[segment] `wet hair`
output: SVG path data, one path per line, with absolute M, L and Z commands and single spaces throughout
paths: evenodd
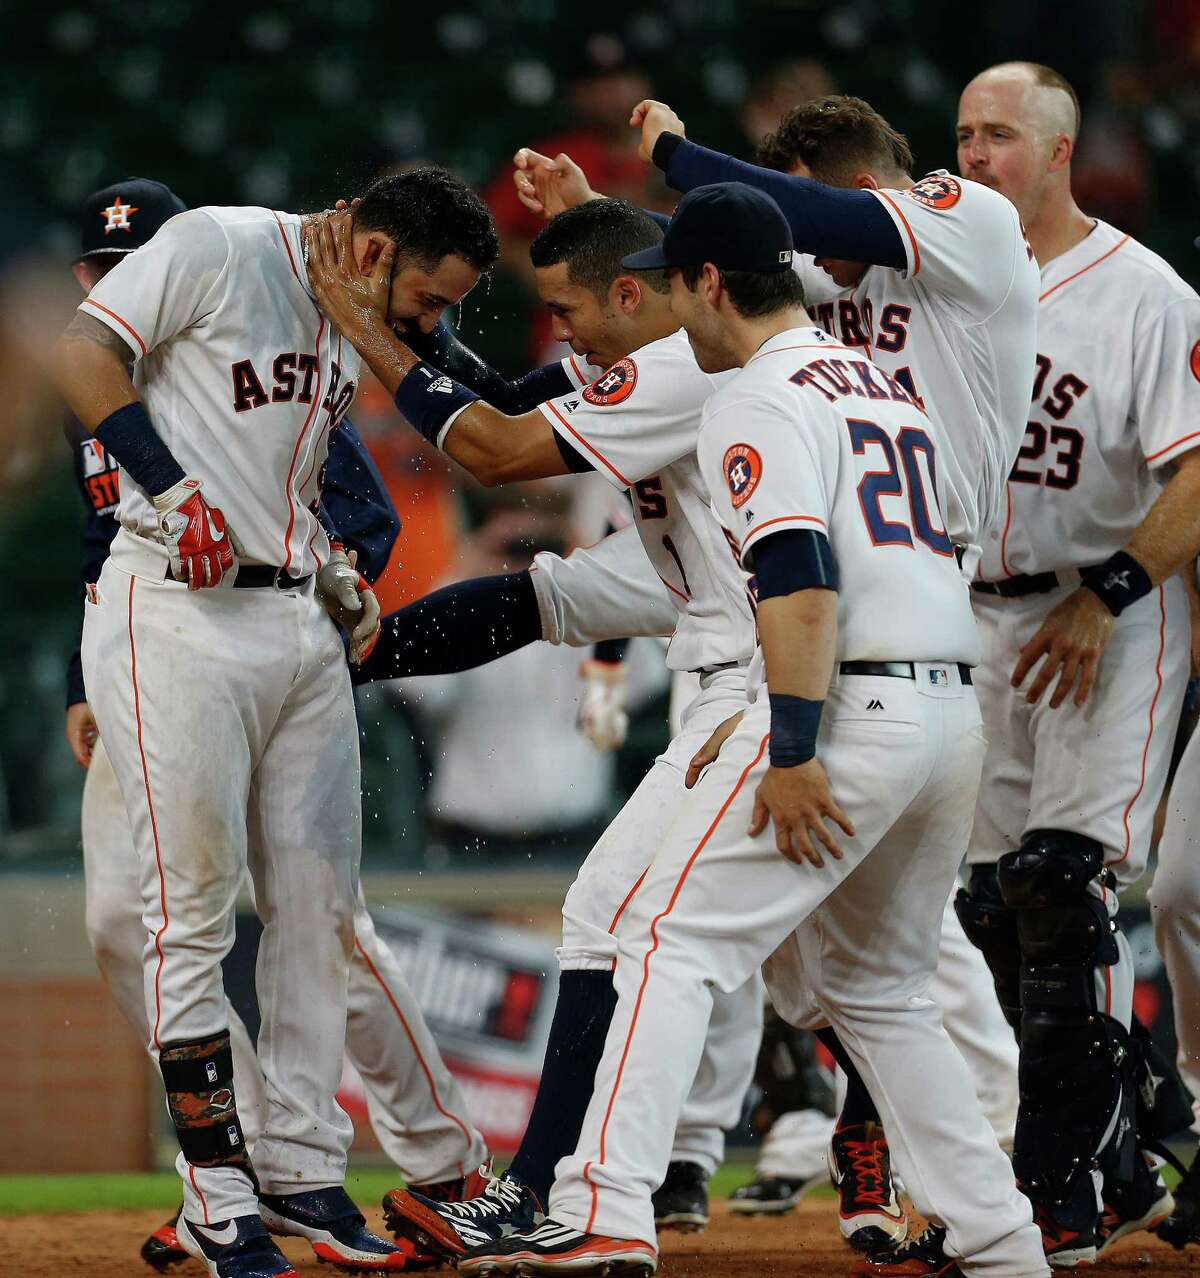
M 911 175 L 914 159 L 908 141 L 865 101 L 849 95 L 830 95 L 797 105 L 785 114 L 777 130 L 764 138 L 755 157 L 761 166 L 788 173 L 801 160 L 815 179 L 831 186 L 848 186 L 857 172 L 868 171 L 887 176 L 894 172 Z
M 805 305 L 805 297 L 801 280 L 792 269 L 767 272 L 719 270 L 721 281 L 737 313 L 746 319 L 767 316 L 785 308 Z M 689 290 L 694 292 L 703 270 L 702 265 L 691 265 L 680 268 L 683 281 Z
M 441 168 L 423 167 L 379 177 L 369 185 L 354 210 L 355 227 L 385 233 L 396 245 L 397 260 L 416 260 L 425 269 L 432 269 L 448 255 L 458 255 L 481 273 L 491 267 L 499 257 L 499 242 L 489 211 L 481 199 L 462 181 Z
M 661 243 L 663 236 L 658 224 L 644 212 L 626 200 L 606 198 L 591 200 L 559 213 L 540 231 L 530 247 L 530 259 L 536 268 L 566 263 L 569 282 L 591 291 L 599 299 L 604 299 L 613 280 L 628 272 L 621 264 L 625 256 Z M 669 289 L 664 270 L 638 271 L 636 277 L 657 293 L 667 293 Z

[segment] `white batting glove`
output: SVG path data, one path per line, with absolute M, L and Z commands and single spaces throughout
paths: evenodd
M 579 711 L 579 726 L 585 736 L 598 751 L 608 752 L 619 748 L 625 741 L 629 722 L 625 707 L 627 698 L 626 675 L 624 664 L 587 659 L 581 664 L 579 673 L 586 683 Z
M 351 551 L 349 555 L 335 542 L 331 547 L 331 558 L 318 572 L 316 589 L 327 611 L 336 624 L 350 633 L 349 660 L 360 665 L 370 654 L 379 636 L 381 610 L 373 588 L 356 569 L 357 551 Z

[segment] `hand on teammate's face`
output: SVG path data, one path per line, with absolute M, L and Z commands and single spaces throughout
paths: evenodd
M 686 136 L 685 126 L 681 118 L 666 104 L 653 100 L 643 100 L 634 107 L 630 120 L 630 127 L 641 128 L 642 134 L 638 152 L 639 158 L 648 164 L 652 163 L 653 149 L 660 135 L 665 132 Z
M 521 148 L 514 155 L 513 181 L 521 203 L 533 213 L 548 220 L 569 208 L 599 197 L 591 187 L 582 169 L 565 152 L 552 159 L 528 148 Z
M 753 838 L 763 832 L 769 819 L 773 822 L 777 849 L 788 860 L 800 865 L 806 860 L 818 869 L 824 866 L 819 844 L 835 859 L 842 859 L 843 853 L 828 823 L 836 823 L 848 837 L 856 834 L 853 825 L 834 799 L 824 769 L 815 758 L 805 763 L 787 768 L 769 767 L 757 791 L 749 833 Z
M 85 701 L 70 705 L 66 713 L 65 736 L 76 762 L 85 769 L 89 768 L 92 761 L 95 743 L 98 738 L 98 728 L 90 707 Z
M 1031 640 L 1021 647 L 1019 658 L 1011 679 L 1013 688 L 1019 688 L 1040 659 L 1044 658 L 1025 696 L 1030 705 L 1038 702 L 1057 673 L 1059 680 L 1048 705 L 1057 709 L 1075 689 L 1074 703 L 1078 708 L 1084 705 L 1094 686 L 1102 654 L 1113 629 L 1114 617 L 1097 595 L 1082 586 L 1051 610 Z
M 321 309 L 333 325 L 350 338 L 372 323 L 387 316 L 396 246 L 390 241 L 384 243 L 368 274 L 363 274 L 354 253 L 352 214 L 347 211 L 338 211 L 313 221 L 308 228 L 308 269 L 309 279 Z
M 744 712 L 739 712 L 721 723 L 712 734 L 708 740 L 696 753 L 690 762 L 685 780 L 685 788 L 693 788 L 697 782 L 703 769 L 716 760 L 724 743 L 736 729 L 743 718 Z

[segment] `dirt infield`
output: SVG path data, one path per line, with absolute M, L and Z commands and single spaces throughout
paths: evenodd
M 748 1220 L 727 1214 L 723 1204 L 715 1204 L 715 1220 L 703 1235 L 665 1236 L 660 1274 L 673 1278 L 847 1278 L 853 1272 L 853 1257 L 839 1240 L 829 1201 L 806 1203 L 791 1215 L 770 1220 Z M 144 1236 L 162 1220 L 154 1212 L 96 1213 L 6 1217 L 0 1225 L 4 1245 L 0 1257 L 0 1274 L 36 1278 L 59 1278 L 77 1273 L 92 1278 L 146 1278 L 153 1273 L 140 1262 L 137 1252 Z M 1125 1240 L 1093 1272 L 1097 1278 L 1142 1278 L 1152 1275 L 1200 1274 L 1200 1248 L 1178 1253 L 1144 1234 Z M 305 1244 L 285 1239 L 284 1247 L 302 1275 L 330 1278 L 332 1270 L 315 1262 Z M 193 1278 L 202 1274 L 199 1264 L 191 1262 L 171 1272 L 182 1278 Z M 374 1219 L 371 1226 L 381 1229 L 381 1221 Z

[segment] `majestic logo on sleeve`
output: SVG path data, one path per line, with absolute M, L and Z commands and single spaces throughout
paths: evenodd
M 760 456 L 754 448 L 747 444 L 738 443 L 730 447 L 724 455 L 723 465 L 734 508 L 738 509 L 748 500 L 756 488 L 762 476 L 762 464 Z
M 1193 376 L 1200 382 L 1200 339 L 1192 347 L 1189 358 L 1189 366 Z
M 105 233 L 106 237 L 115 230 L 131 231 L 130 216 L 139 211 L 138 207 L 123 203 L 119 194 L 112 205 L 99 212 L 99 216 L 106 219 Z
M 583 390 L 582 394 L 585 401 L 596 406 L 611 406 L 621 403 L 631 395 L 637 382 L 637 366 L 631 358 L 623 358 L 617 362 L 592 383 Z
M 904 193 L 926 207 L 940 211 L 948 210 L 957 204 L 962 194 L 962 187 L 957 178 L 945 173 L 935 173 L 924 178 Z

